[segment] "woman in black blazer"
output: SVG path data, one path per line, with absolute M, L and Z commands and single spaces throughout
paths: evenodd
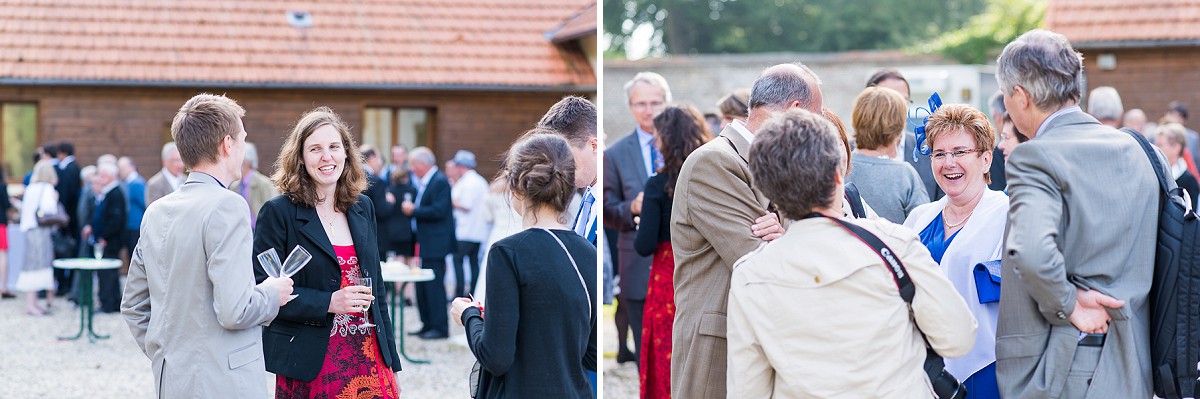
M 381 232 L 385 237 L 385 251 L 391 251 L 404 258 L 406 264 L 414 254 L 414 236 L 412 228 L 412 217 L 397 209 L 384 218 L 386 230 Z M 390 177 L 387 200 L 391 206 L 397 206 L 403 202 L 411 202 L 417 197 L 416 189 L 411 180 L 411 176 L 407 166 L 397 167 Z
M 361 192 L 367 187 L 360 156 L 346 125 L 328 108 L 322 106 L 304 115 L 287 138 L 277 161 L 273 181 L 283 194 L 265 203 L 258 216 L 255 232 L 254 254 L 273 248 L 283 258 L 297 246 L 305 248 L 314 258 L 292 278 L 297 297 L 281 308 L 277 317 L 263 332 L 266 369 L 277 375 L 276 398 L 333 397 L 361 391 L 364 376 L 373 397 L 397 399 L 399 390 L 394 373 L 400 366 L 392 334 L 391 320 L 383 294 L 374 205 Z M 255 278 L 261 282 L 268 275 L 255 258 Z M 372 277 L 371 289 L 357 285 L 361 277 Z M 369 321 L 377 326 L 366 328 L 360 326 Z M 364 319 L 364 310 L 368 305 L 370 315 Z

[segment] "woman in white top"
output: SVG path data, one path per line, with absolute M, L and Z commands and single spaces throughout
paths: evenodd
M 27 298 L 26 314 L 37 316 L 46 315 L 53 299 L 54 287 L 52 278 L 30 278 L 41 275 L 52 276 L 52 263 L 54 256 L 51 238 L 52 227 L 40 227 L 38 221 L 38 215 L 55 214 L 58 210 L 58 194 L 54 187 L 57 183 L 57 175 L 50 161 L 44 159 L 35 165 L 29 186 L 24 191 L 19 228 L 25 236 L 25 253 L 21 276 L 17 282 L 17 289 L 26 292 Z M 39 291 L 46 291 L 46 306 L 42 307 L 37 304 L 37 295 Z M 47 269 L 51 272 L 41 272 Z
M 968 305 L 978 322 L 974 348 L 963 357 L 945 359 L 946 369 L 966 386 L 969 398 L 999 398 L 995 369 L 995 344 L 998 307 L 999 279 L 999 265 L 1009 204 L 1008 197 L 1001 192 L 988 190 L 989 172 L 995 141 L 995 135 L 985 114 L 967 105 L 955 104 L 941 107 L 931 115 L 926 125 L 934 179 L 946 195 L 939 200 L 914 209 L 903 224 L 919 233 L 919 237 Z
M 480 276 L 486 276 L 488 253 L 495 242 L 521 231 L 522 227 L 521 217 L 512 206 L 512 202 L 508 192 L 503 178 L 498 178 L 490 184 L 489 191 L 485 200 L 484 217 L 491 226 L 490 232 L 484 245 L 484 253 L 480 270 Z M 475 291 L 477 300 L 483 300 L 486 294 L 486 279 L 481 278 L 476 283 Z

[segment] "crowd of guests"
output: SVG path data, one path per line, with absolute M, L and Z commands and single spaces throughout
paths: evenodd
M 749 89 L 732 92 L 717 103 L 721 116 L 705 118 L 691 105 L 673 103 L 666 78 L 642 71 L 626 84 L 624 95 L 637 127 L 605 151 L 605 226 L 617 237 L 612 259 L 617 301 L 617 362 L 637 361 L 643 398 L 800 397 L 928 397 L 945 389 L 964 389 L 968 398 L 1029 397 L 1083 397 L 1088 391 L 1110 397 L 1151 397 L 1148 308 L 1159 192 L 1154 171 L 1135 133 L 1154 143 L 1177 183 L 1196 202 L 1196 133 L 1186 129 L 1187 107 L 1175 101 L 1157 126 L 1148 125 L 1141 110 L 1123 111 L 1117 91 L 1107 86 L 1092 90 L 1083 111 L 1082 59 L 1061 34 L 1035 29 L 1010 42 L 998 58 L 999 92 L 991 98 L 989 114 L 964 104 L 934 105 L 928 114 L 914 115 L 908 82 L 898 70 L 883 69 L 871 76 L 854 102 L 848 125 L 824 105 L 818 73 L 799 63 L 766 68 Z
M 475 154 L 460 150 L 439 169 L 432 149 L 392 146 L 390 164 L 374 147 L 357 145 L 348 126 L 329 108 L 319 107 L 303 115 L 285 139 L 271 176 L 261 174 L 258 154 L 241 121 L 247 111 L 227 97 L 201 93 L 182 105 L 171 124 L 173 141 L 162 147 L 162 170 L 146 181 L 129 157 L 101 156 L 93 166 L 77 167 L 70 142 L 42 145 L 23 192 L 11 206 L 25 245 L 17 291 L 28 293 L 28 314 L 45 315 L 56 294 L 74 296 L 70 274 L 51 278 L 52 259 L 68 257 L 128 257 L 128 274 L 123 295 L 117 269 L 99 275 L 99 312 L 121 312 L 138 344 L 152 362 L 159 396 L 241 397 L 266 395 L 265 371 L 276 374 L 276 397 L 398 397 L 400 364 L 385 292 L 394 288 L 382 280 L 381 262 L 392 259 L 431 270 L 437 278 L 415 287 L 423 328 L 409 333 L 427 339 L 446 339 L 450 314 L 467 329 L 469 345 L 483 371 L 478 397 L 594 397 L 596 390 L 597 261 L 596 252 L 598 221 L 596 106 L 582 97 L 565 97 L 507 151 L 500 176 L 492 183 L 477 172 Z M 296 247 L 307 249 L 313 259 L 293 276 L 278 276 L 254 255 L 272 249 L 284 257 Z M 456 273 L 454 292 L 446 293 L 444 277 L 449 269 Z

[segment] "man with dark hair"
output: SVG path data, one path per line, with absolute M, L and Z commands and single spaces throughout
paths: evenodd
M 996 345 L 998 390 L 1003 398 L 1081 398 L 1088 396 L 1111 398 L 1151 398 L 1150 293 L 1153 276 L 1159 206 L 1157 177 L 1142 148 L 1132 136 L 1102 124 L 1079 107 L 1083 60 L 1063 35 L 1043 30 L 1031 30 L 1007 45 L 997 60 L 997 76 L 1008 112 L 1017 128 L 1031 139 L 1012 150 L 1007 167 L 1010 199 L 1009 224 L 1006 232 Z
M 676 266 L 674 277 L 676 313 L 672 338 L 671 379 L 672 396 L 679 398 L 726 398 L 727 375 L 726 310 L 733 264 L 762 243 L 779 237 L 783 231 L 766 198 L 750 184 L 749 149 L 757 129 L 774 116 L 797 107 L 821 114 L 822 98 L 819 78 L 806 66 L 798 64 L 781 64 L 765 69 L 751 88 L 748 121 L 736 120 L 728 124 L 718 137 L 700 147 L 685 160 L 678 178 L 672 211 L 671 234 Z
M 58 182 L 55 188 L 59 195 L 59 201 L 64 207 L 69 217 L 65 232 L 76 240 L 80 239 L 80 229 L 84 223 L 80 223 L 78 209 L 82 190 L 81 169 L 75 161 L 74 153 L 75 149 L 73 144 L 68 141 L 63 141 L 55 145 L 47 145 L 43 150 L 58 160 L 56 170 Z M 54 269 L 58 286 L 56 294 L 60 296 L 66 295 L 71 286 L 70 275 L 61 269 Z M 76 254 L 70 254 L 66 257 L 74 256 Z

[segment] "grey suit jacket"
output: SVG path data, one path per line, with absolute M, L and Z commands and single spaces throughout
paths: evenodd
M 249 210 L 241 196 L 223 188 L 209 175 L 194 172 L 177 193 L 165 196 L 148 207 L 143 220 L 140 240 L 133 253 L 121 310 L 137 343 L 152 363 L 158 398 L 267 397 L 267 385 L 260 326 L 274 319 L 280 307 L 277 291 L 272 288 L 257 288 L 253 277 Z
M 174 192 L 170 184 L 163 175 L 162 171 L 161 171 L 150 178 L 146 184 L 146 204 L 147 206 L 161 198 L 173 192 Z M 182 180 L 187 181 L 188 176 L 185 172 Z
M 1018 147 L 1011 155 L 1006 169 L 1011 203 L 1002 270 L 1003 285 L 997 330 L 997 374 L 1002 398 L 1151 398 L 1148 297 L 1154 264 L 1159 193 L 1155 173 L 1141 146 L 1127 134 L 1105 126 L 1084 112 L 1071 112 L 1050 121 L 1043 133 Z M 1125 307 L 1109 312 L 1113 317 L 1103 347 L 1078 346 L 1079 332 L 1067 319 L 1074 310 L 1077 284 L 1087 286 L 1127 303 Z
M 621 278 L 620 282 L 621 296 L 633 300 L 645 300 L 648 285 L 651 257 L 642 256 L 637 253 L 634 247 L 636 228 L 629 206 L 643 189 L 648 178 L 639 140 L 636 131 L 621 139 L 604 152 L 604 226 L 618 230 L 618 274 Z
M 751 227 L 755 220 L 767 213 L 768 201 L 759 191 L 751 188 L 751 177 L 747 162 L 750 144 L 730 126 L 718 137 L 694 151 L 684 162 L 677 184 L 672 207 L 671 236 L 675 259 L 674 283 L 676 311 L 672 339 L 671 382 L 672 396 L 678 398 L 725 398 L 728 348 L 726 337 L 728 296 L 734 263 L 764 242 L 753 234 Z

